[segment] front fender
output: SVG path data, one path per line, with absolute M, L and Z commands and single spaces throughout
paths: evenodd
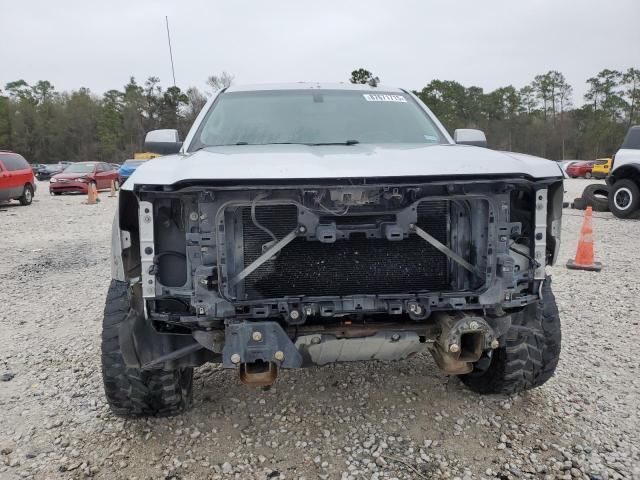
M 625 164 L 614 169 L 606 179 L 606 183 L 610 186 L 612 186 L 618 181 L 622 179 L 635 179 L 640 178 L 640 164 L 631 163 Z

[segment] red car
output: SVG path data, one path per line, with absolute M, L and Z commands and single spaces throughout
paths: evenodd
M 16 153 L 7 151 L 0 151 L 0 201 L 6 201 L 14 199 L 19 200 L 22 205 L 31 205 L 36 186 L 32 169 L 26 160 L 20 155 Z
M 590 161 L 585 161 L 583 162 L 576 162 L 572 163 L 566 168 L 566 172 L 569 177 L 574 178 L 579 178 L 583 177 L 588 179 L 592 178 L 592 169 L 595 163 L 596 162 Z
M 118 182 L 118 173 L 111 164 L 100 162 L 78 162 L 71 164 L 64 170 L 60 173 L 53 176 L 50 180 L 49 189 L 50 193 L 57 195 L 68 192 L 87 193 L 89 185 L 94 184 L 98 190 L 109 189 L 112 181 Z

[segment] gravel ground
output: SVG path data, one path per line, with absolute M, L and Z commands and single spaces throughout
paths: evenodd
M 32 207 L 0 205 L 0 410 L 0 478 L 198 479 L 202 478 L 285 479 L 533 478 L 590 479 L 640 478 L 640 371 L 637 342 L 640 335 L 640 221 L 620 221 L 608 213 L 594 213 L 596 256 L 605 264 L 602 273 L 565 270 L 564 262 L 575 253 L 582 212 L 565 209 L 560 264 L 551 270 L 563 324 L 563 352 L 556 376 L 543 387 L 520 395 L 480 397 L 467 390 L 456 378 L 441 374 L 428 354 L 397 363 L 359 363 L 283 372 L 275 386 L 266 392 L 241 386 L 234 373 L 210 365 L 198 369 L 195 378 L 195 405 L 188 413 L 169 419 L 124 420 L 111 414 L 103 396 L 99 359 L 100 320 L 109 279 L 110 225 L 116 202 L 102 193 L 100 205 L 82 205 L 83 196 L 49 197 L 42 183 Z M 567 201 L 579 195 L 587 181 L 567 180 Z

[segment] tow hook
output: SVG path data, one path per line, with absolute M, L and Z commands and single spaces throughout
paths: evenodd
M 473 363 L 478 361 L 485 350 L 498 348 L 499 344 L 491 327 L 483 318 L 462 313 L 451 314 L 442 312 L 436 312 L 436 321 L 440 329 L 440 333 L 431 348 L 431 352 L 439 367 L 445 372 L 458 375 L 471 372 L 473 368 Z
M 227 326 L 225 333 L 225 343 L 223 349 L 223 367 L 228 368 L 238 368 L 241 382 L 247 385 L 261 387 L 271 385 L 276 379 L 280 368 L 298 368 L 302 366 L 302 356 L 289 337 L 277 322 L 268 321 L 264 322 L 243 322 Z

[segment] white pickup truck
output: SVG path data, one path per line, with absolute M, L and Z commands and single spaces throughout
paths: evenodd
M 609 206 L 614 215 L 620 218 L 627 218 L 640 212 L 640 126 L 631 126 L 621 147 L 614 157 L 611 173 L 607 178 L 607 183 L 611 188 L 609 198 Z
M 168 155 L 143 163 L 123 185 L 113 229 L 113 277 L 106 303 L 102 347 L 102 364 L 106 398 L 114 412 L 121 415 L 171 415 L 187 409 L 191 402 L 193 368 L 212 361 L 238 372 L 245 385 L 264 386 L 274 382 L 279 370 L 347 361 L 392 361 L 430 350 L 438 366 L 478 393 L 512 393 L 541 385 L 553 375 L 561 351 L 560 318 L 545 267 L 555 262 L 560 241 L 563 186 L 562 172 L 554 162 L 532 156 L 488 150 L 482 131 L 458 129 L 452 138 L 426 106 L 410 91 L 378 85 L 300 84 L 226 88 L 208 102 L 183 143 L 172 130 L 149 132 L 145 150 Z

